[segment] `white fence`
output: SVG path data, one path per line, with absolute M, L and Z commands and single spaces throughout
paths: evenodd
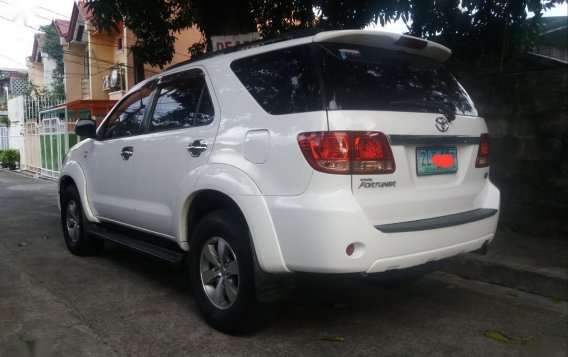
M 39 121 L 39 112 L 45 109 L 66 103 L 63 98 L 55 98 L 46 96 L 36 97 L 28 97 L 22 97 L 24 101 L 23 103 L 24 117 L 25 121 L 34 120 Z
M 38 173 L 42 172 L 48 176 L 55 177 L 55 171 L 59 169 L 52 161 L 48 162 L 49 166 L 42 165 L 42 149 L 44 154 L 48 153 L 52 153 L 51 145 L 42 142 L 40 131 L 39 118 L 39 114 L 41 110 L 64 103 L 64 99 L 44 96 L 39 97 L 20 96 L 9 99 L 8 104 L 8 110 L 11 127 L 7 134 L 9 143 L 9 147 L 20 150 L 20 168 Z M 60 159 L 59 151 L 55 151 L 49 158 L 51 160 L 56 160 Z M 51 127 L 45 130 L 53 131 Z M 43 133 L 47 133 L 43 128 Z
M 20 151 L 20 156 L 21 158 L 20 165 L 22 165 L 24 156 L 24 136 L 23 138 L 24 130 L 23 124 L 24 122 L 24 96 L 17 96 L 19 97 L 11 98 L 8 102 L 8 116 L 11 123 L 8 133 L 9 137 L 9 147 L 12 149 L 16 149 Z
M 0 126 L 0 150 L 5 150 L 9 148 L 9 143 L 8 128 L 4 126 Z
M 40 141 L 39 126 L 34 122 L 24 123 L 24 154 L 21 158 L 21 163 L 20 165 L 22 169 L 40 173 L 41 169 L 41 150 Z

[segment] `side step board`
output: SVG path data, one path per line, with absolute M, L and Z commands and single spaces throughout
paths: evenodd
M 185 252 L 180 249 L 179 250 L 163 247 L 163 246 L 139 239 L 133 237 L 119 232 L 111 230 L 95 225 L 88 226 L 88 234 L 99 239 L 105 239 L 116 243 L 122 245 L 135 251 L 143 253 L 159 259 L 167 261 L 171 263 L 180 263 L 185 255 Z

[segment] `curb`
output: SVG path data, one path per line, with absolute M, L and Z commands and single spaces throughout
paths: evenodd
M 525 265 L 521 264 L 517 264 L 513 261 L 507 261 L 501 260 L 487 256 L 479 255 L 472 253 L 466 253 L 459 256 L 449 259 L 446 266 L 442 270 L 448 273 L 460 276 L 469 279 L 473 279 L 498 284 L 503 286 L 562 300 L 568 300 L 568 275 L 565 270 L 555 269 L 540 269 L 536 267 L 529 268 Z
M 59 180 L 58 179 L 41 175 L 34 172 L 20 169 L 15 170 L 1 169 L 0 167 L 0 171 L 1 171 L 21 176 L 34 179 L 38 179 L 48 181 L 56 182 Z

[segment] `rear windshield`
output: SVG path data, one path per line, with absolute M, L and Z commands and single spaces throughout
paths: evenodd
M 469 96 L 451 74 L 440 64 L 433 60 L 401 52 L 362 46 L 330 43 L 292 47 L 236 60 L 231 64 L 231 68 L 248 91 L 266 112 L 277 115 L 322 110 L 367 110 L 388 111 L 433 112 L 447 113 L 448 109 L 455 114 L 471 116 L 477 116 L 477 112 Z
M 424 57 L 406 53 L 370 47 L 330 43 L 316 46 L 322 71 L 326 97 L 327 110 L 378 110 L 413 111 L 437 111 L 436 107 L 448 107 L 457 114 L 477 117 L 477 112 L 467 93 L 449 72 L 439 63 Z

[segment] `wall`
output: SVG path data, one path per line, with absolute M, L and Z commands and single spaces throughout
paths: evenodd
M 200 32 L 194 27 L 186 29 L 176 35 L 175 49 L 176 53 L 175 53 L 172 61 L 172 65 L 189 59 L 188 49 L 195 43 L 199 42 L 202 36 Z
M 563 69 L 550 70 L 487 76 L 460 79 L 476 103 L 480 114 L 486 118 L 492 139 L 491 178 L 502 191 L 502 204 L 501 223 L 519 231 L 530 234 L 568 237 L 568 223 L 565 216 L 568 211 L 568 95 L 568 69 Z
M 115 52 L 114 43 L 114 37 L 109 36 L 104 33 L 92 32 L 89 28 L 89 40 L 88 44 L 90 60 L 90 74 L 91 72 L 90 85 L 91 99 L 96 100 L 108 100 L 108 91 L 102 90 L 102 77 L 108 74 L 109 70 L 114 64 L 114 56 Z
M 190 59 L 190 55 L 188 53 L 188 49 L 195 43 L 200 42 L 202 35 L 196 27 L 192 27 L 184 30 L 179 33 L 175 34 L 176 38 L 175 46 L 175 52 L 171 63 L 165 66 L 164 69 L 168 68 L 168 67 L 173 65 Z M 145 65 L 145 78 L 148 78 L 162 72 L 162 69 L 148 65 Z M 134 36 L 132 33 L 130 36 Z
M 84 74 L 84 58 L 85 44 L 70 44 L 62 38 L 64 54 L 64 64 L 65 78 L 64 78 L 66 98 L 67 102 L 71 102 L 77 100 L 81 100 L 82 96 L 81 79 Z
M 42 52 L 42 56 L 43 70 L 44 86 L 51 89 L 52 84 L 53 82 L 53 78 L 52 74 L 56 67 L 56 61 L 51 58 L 50 58 L 48 54 L 44 52 Z

